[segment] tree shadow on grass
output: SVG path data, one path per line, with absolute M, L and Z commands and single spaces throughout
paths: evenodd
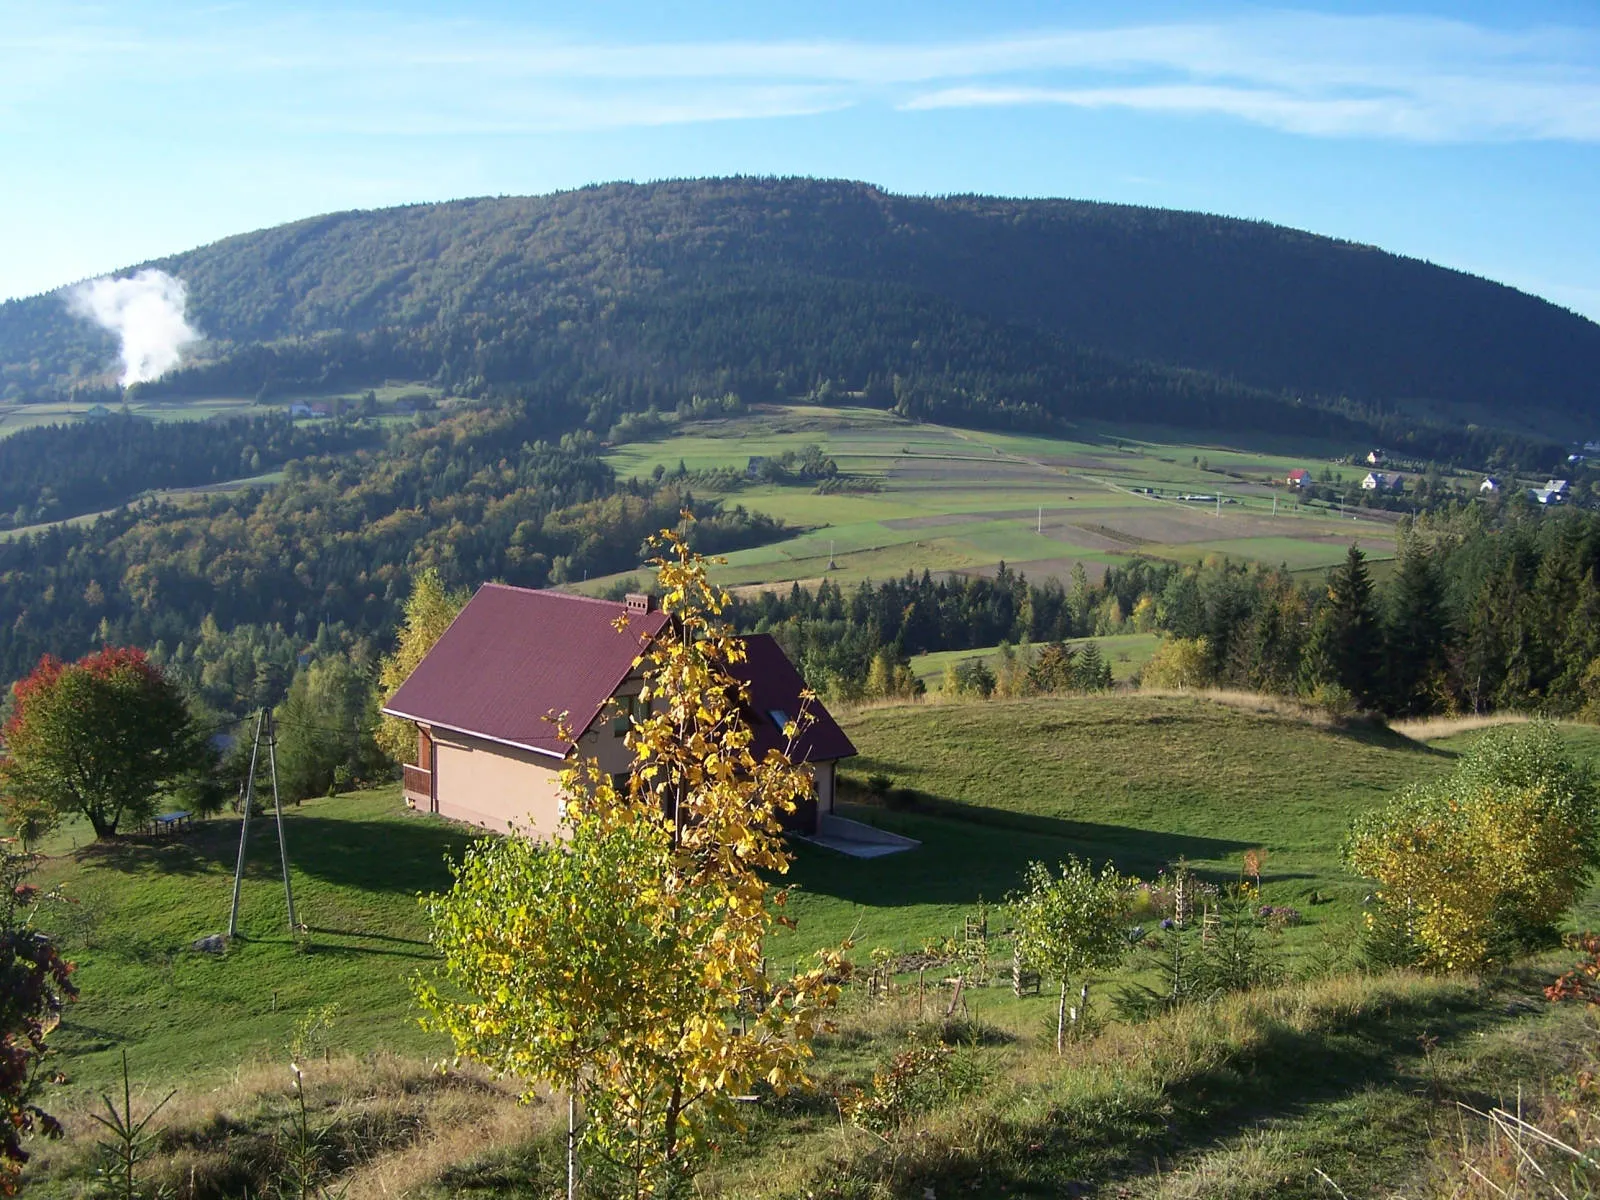
M 284 832 L 291 869 L 333 885 L 373 892 L 411 894 L 447 889 L 451 883 L 445 857 L 458 859 L 474 836 L 459 827 L 431 819 L 353 820 L 294 812 L 285 813 Z M 130 874 L 148 873 L 195 875 L 225 871 L 231 873 L 237 863 L 239 823 L 233 819 L 203 822 L 182 837 L 168 840 L 122 839 L 79 850 L 80 860 Z M 276 878 L 281 872 L 276 824 L 270 815 L 252 820 L 246 865 L 247 879 Z

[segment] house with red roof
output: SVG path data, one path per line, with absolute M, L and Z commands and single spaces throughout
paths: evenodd
M 1292 488 L 1304 488 L 1310 486 L 1313 481 L 1309 470 L 1297 468 L 1289 471 L 1286 480 L 1288 486 Z
M 405 799 L 414 808 L 501 831 L 513 828 L 536 837 L 557 836 L 562 816 L 560 773 L 578 758 L 594 758 L 607 773 L 627 773 L 632 758 L 623 741 L 645 680 L 639 657 L 669 621 L 648 596 L 632 595 L 620 603 L 556 592 L 490 584 L 481 587 L 382 710 L 385 714 L 413 722 L 418 734 L 417 762 L 403 767 Z M 792 760 L 811 768 L 814 796 L 785 818 L 786 829 L 813 835 L 834 807 L 837 762 L 857 751 L 819 701 L 805 701 L 805 724 L 791 746 L 782 731 L 787 722 L 800 717 L 805 683 L 778 643 L 766 634 L 743 638 L 747 659 L 729 668 L 748 693 L 745 712 L 756 756 L 787 746 Z M 554 718 L 565 713 L 566 737 Z

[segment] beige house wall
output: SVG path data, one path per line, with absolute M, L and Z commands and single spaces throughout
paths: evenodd
M 435 785 L 439 815 L 506 833 L 511 827 L 540 839 L 557 835 L 562 813 L 559 772 L 565 764 L 561 760 L 493 742 L 435 729 Z
M 835 805 L 836 760 L 829 760 L 814 764 L 814 785 L 819 813 L 833 813 Z
M 498 832 L 506 832 L 512 827 L 540 839 L 559 835 L 563 809 L 559 775 L 567 763 L 546 755 L 434 728 L 434 785 L 438 814 Z M 579 739 L 578 756 L 597 760 L 604 773 L 619 774 L 629 771 L 633 758 L 624 743 L 625 725 L 614 721 L 616 709 L 610 706 Z M 836 761 L 829 760 L 812 764 L 818 813 L 835 811 Z M 642 681 L 632 676 L 618 689 L 618 698 L 625 702 L 629 694 L 636 695 Z

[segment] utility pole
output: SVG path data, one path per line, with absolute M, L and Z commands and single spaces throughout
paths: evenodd
M 284 881 L 289 929 L 292 937 L 299 926 L 296 919 L 282 815 L 282 810 L 275 759 L 276 731 L 272 717 L 269 713 L 266 718 L 268 735 L 268 745 L 276 823 L 280 850 L 280 858 Z
M 276 734 L 275 725 L 269 712 L 264 708 L 259 713 L 252 748 L 249 774 L 246 784 L 239 848 L 234 879 L 228 933 L 230 939 L 237 936 L 242 884 L 246 861 L 249 830 L 254 801 L 256 774 L 263 733 L 266 737 L 275 813 L 290 932 L 294 934 L 298 927 L 294 906 L 275 757 Z
M 232 894 L 232 901 L 228 932 L 230 940 L 236 936 L 251 811 L 253 807 L 257 758 L 265 715 L 265 708 L 259 712 L 253 741 L 249 772 L 246 783 L 239 848 Z
M 1042 535 L 1042 504 L 1038 510 L 1038 518 L 1036 530 L 1036 533 Z

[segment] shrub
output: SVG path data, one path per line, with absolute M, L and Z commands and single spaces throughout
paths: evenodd
M 1384 808 L 1356 820 L 1346 851 L 1352 867 L 1379 882 L 1377 919 L 1399 924 L 1385 935 L 1390 944 L 1414 938 L 1423 964 L 1448 969 L 1475 969 L 1551 938 L 1557 923 L 1585 887 L 1600 856 L 1595 824 L 1600 812 L 1593 778 L 1568 758 L 1556 730 L 1543 724 L 1494 731 L 1482 740 L 1444 781 L 1411 787 Z
M 1142 687 L 1182 689 L 1205 686 L 1210 680 L 1210 647 L 1206 638 L 1165 637 L 1140 672 L 1140 683 Z

